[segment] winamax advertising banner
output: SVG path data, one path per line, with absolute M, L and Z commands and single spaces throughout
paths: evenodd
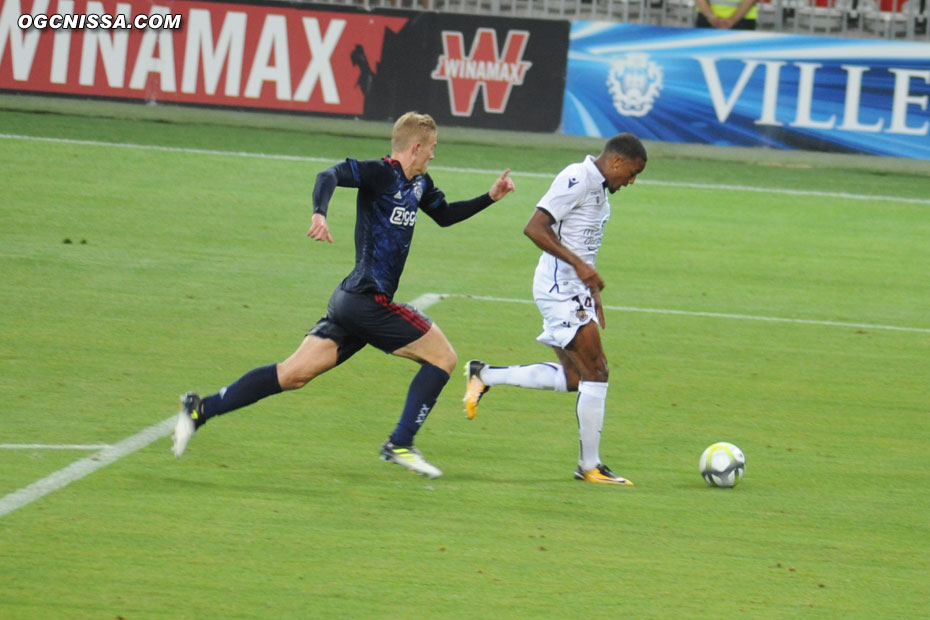
M 404 12 L 368 12 L 288 4 L 248 4 L 179 0 L 0 0 L 0 90 L 273 110 L 388 119 L 415 108 L 451 124 L 553 131 L 560 122 L 568 41 L 568 24 Z
M 302 10 L 287 7 L 179 1 L 154 3 L 142 0 L 4 0 L 0 18 L 0 89 L 23 92 L 57 93 L 98 97 L 343 114 L 361 114 L 365 97 L 356 82 L 360 73 L 355 58 L 363 54 L 374 64 L 379 60 L 385 33 L 401 29 L 407 19 L 389 16 Z M 174 21 L 159 27 L 140 27 L 136 17 L 158 15 Z M 61 16 L 59 27 L 34 25 L 43 17 Z M 34 15 L 33 24 L 26 28 L 22 14 Z M 88 16 L 96 16 L 95 24 L 86 23 Z M 64 19 L 72 20 L 73 27 L 65 27 Z
M 642 138 L 665 141 L 862 153 L 930 159 L 930 44 L 697 29 L 692 30 L 599 22 L 574 22 L 571 31 L 566 90 L 561 129 L 568 134 L 607 137 L 627 130 Z
M 564 94 L 569 30 L 569 22 L 549 20 L 528 20 L 418 12 L 398 34 L 388 34 L 380 64 L 373 79 L 370 99 L 379 111 L 366 110 L 366 116 L 383 118 L 385 109 L 391 118 L 408 109 L 427 111 L 441 124 L 546 132 L 557 131 L 561 118 L 561 107 Z

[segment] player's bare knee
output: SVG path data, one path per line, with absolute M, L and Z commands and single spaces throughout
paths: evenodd
M 606 383 L 609 379 L 609 369 L 605 360 L 603 363 L 598 363 L 592 368 L 583 373 L 579 380 L 584 381 Z
M 430 354 L 428 361 L 451 375 L 457 367 L 458 363 L 458 359 L 457 354 L 452 345 L 435 323 L 429 333 L 439 338 L 433 338 Z
M 284 391 L 290 391 L 294 390 L 299 389 L 305 385 L 305 383 L 295 381 L 291 380 L 293 381 L 288 381 L 280 382 L 281 389 Z
M 281 389 L 286 391 L 299 389 L 305 386 L 313 377 L 313 375 L 280 365 L 278 367 L 278 381 Z
M 450 346 L 434 364 L 435 365 L 451 375 L 454 372 L 458 365 L 458 360 L 457 353 Z
M 566 392 L 577 392 L 579 383 L 581 379 L 580 375 L 573 365 L 567 362 L 562 366 L 565 379 Z
M 279 376 L 279 383 L 282 390 L 287 391 L 299 389 L 306 385 L 307 381 L 290 375 Z
M 445 371 L 451 375 L 457 367 L 458 363 L 458 359 L 457 354 L 450 342 L 443 336 L 440 342 L 435 342 L 429 362 Z

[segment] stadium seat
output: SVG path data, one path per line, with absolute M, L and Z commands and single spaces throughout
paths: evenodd
M 849 16 L 852 6 L 851 0 L 809 0 L 798 3 L 795 7 L 795 31 L 805 33 L 822 34 L 845 33 L 847 29 Z
M 768 31 L 782 31 L 784 23 L 784 5 L 783 0 L 760 0 L 757 5 L 758 9 L 757 20 L 757 29 Z
M 930 0 L 924 0 L 918 19 L 923 28 L 923 32 L 927 40 L 930 41 Z
M 694 0 L 666 0 L 665 5 L 665 21 L 663 25 L 683 27 L 694 27 L 696 19 L 697 13 Z
M 917 16 L 920 9 L 920 0 L 859 0 L 860 17 L 862 30 L 865 34 L 889 39 L 906 37 L 910 39 L 914 39 Z
M 871 38 L 900 38 L 930 40 L 930 0 L 758 0 L 757 28 L 764 31 Z M 493 15 L 551 19 L 608 21 L 692 28 L 696 20 L 695 0 L 317 0 L 322 3 L 363 7 L 367 9 L 397 9 L 480 15 Z M 294 0 L 299 3 L 312 0 Z
M 647 11 L 647 4 L 646 0 L 611 0 L 613 19 L 621 22 L 634 23 L 640 23 L 644 22 Z

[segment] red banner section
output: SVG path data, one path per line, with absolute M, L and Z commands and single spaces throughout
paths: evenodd
M 371 78 L 371 68 L 380 62 L 386 32 L 399 32 L 409 20 L 405 16 L 303 9 L 272 5 L 253 5 L 191 1 L 99 0 L 2 0 L 0 11 L 0 90 L 49 93 L 349 115 L 361 115 L 365 107 L 365 82 Z M 75 16 L 96 15 L 109 17 L 96 22 L 129 26 L 118 28 L 82 28 Z M 140 23 L 164 25 L 159 29 L 132 27 Z M 152 20 L 151 15 L 163 15 L 165 19 Z M 150 19 L 134 20 L 138 15 L 147 15 Z

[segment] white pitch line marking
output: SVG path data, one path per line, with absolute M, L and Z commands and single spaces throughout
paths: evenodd
M 28 486 L 0 498 L 0 517 L 37 500 L 99 469 L 135 452 L 172 433 L 178 416 L 174 415 L 114 445 L 101 445 L 97 446 L 73 444 L 70 449 L 101 449 L 98 453 L 78 461 Z M 419 309 L 425 310 L 442 299 L 442 295 L 427 293 L 416 298 L 409 304 Z M 49 447 L 53 444 L 0 444 L 0 448 L 19 449 Z M 68 449 L 55 444 L 52 449 Z
M 0 517 L 22 507 L 136 451 L 171 433 L 177 417 L 171 417 L 132 436 L 114 445 L 106 445 L 96 454 L 78 461 L 26 487 L 0 498 Z M 921 333 L 930 333 L 930 328 L 907 327 L 875 324 L 746 315 L 738 314 L 631 307 L 627 306 L 605 306 L 605 309 L 618 311 L 756 321 L 852 328 L 886 330 Z M 424 311 L 445 298 L 458 298 L 505 303 L 533 304 L 532 300 L 477 295 L 425 293 L 410 301 L 409 305 Z M 43 444 L 0 444 L 0 446 L 38 446 Z
M 93 455 L 79 460 L 60 470 L 25 487 L 0 498 L 0 517 L 41 498 L 89 474 L 145 447 L 157 440 L 170 434 L 174 426 L 176 415 L 165 420 L 113 445 L 109 445 Z
M 408 303 L 419 310 L 424 311 L 444 298 L 451 295 L 447 295 L 430 293 L 426 293 L 417 297 Z
M 751 321 L 772 322 L 863 329 L 867 329 L 921 333 L 930 333 L 930 328 L 913 327 L 838 321 L 779 317 L 682 310 L 605 305 L 604 309 L 625 312 L 689 316 Z M 534 300 L 526 299 L 502 298 L 490 296 L 457 294 L 426 294 L 420 298 L 435 297 L 442 299 L 450 297 L 509 303 L 534 304 Z
M 259 153 L 150 145 L 48 137 L 0 133 L 0 139 L 32 141 L 76 145 L 183 153 L 216 156 L 225 156 L 287 161 L 322 163 L 335 162 L 336 159 L 305 156 Z M 853 200 L 870 200 L 913 204 L 930 205 L 930 199 L 831 192 L 782 188 L 770 188 L 735 185 L 695 183 L 638 179 L 636 184 L 642 184 L 705 190 L 715 190 L 764 193 L 797 196 L 829 197 Z M 432 165 L 431 170 L 475 174 L 500 175 L 500 170 L 492 170 Z M 552 178 L 555 173 L 548 173 L 512 171 L 511 175 L 535 178 Z
M 337 161 L 331 158 L 324 158 L 308 156 L 297 156 L 281 154 L 271 154 L 234 151 L 224 151 L 186 147 L 175 147 L 159 145 L 148 145 L 132 143 L 122 143 L 91 140 L 86 140 L 10 134 L 0 134 L 0 139 L 20 140 L 74 145 L 139 150 L 147 150 L 202 155 L 239 157 L 291 161 L 322 163 Z
M 60 450 L 83 451 L 103 450 L 111 446 L 108 444 L 11 444 L 8 443 L 4 444 L 0 444 L 0 449 L 13 450 Z

